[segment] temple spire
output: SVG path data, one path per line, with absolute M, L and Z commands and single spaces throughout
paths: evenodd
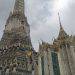
M 59 12 L 58 13 L 59 23 L 61 27 L 61 22 Z
M 67 34 L 64 30 L 62 26 L 59 13 L 58 14 L 59 19 L 60 29 L 58 39 L 62 38 L 67 36 Z
M 60 26 L 60 30 L 64 30 L 61 23 L 59 11 L 58 13 L 59 22 Z
M 15 0 L 15 4 L 14 8 L 13 13 L 24 13 L 24 0 Z

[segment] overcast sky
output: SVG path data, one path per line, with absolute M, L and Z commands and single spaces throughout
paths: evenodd
M 73 34 L 71 35 L 75 35 L 75 0 L 25 0 L 25 12 L 27 13 L 25 13 L 28 19 L 28 23 L 30 24 L 31 30 L 31 35 L 32 43 L 35 49 L 38 50 L 38 42 L 42 42 L 40 41 L 43 40 L 50 43 L 52 42 L 52 38 L 57 37 L 59 32 L 59 24 L 58 17 L 57 13 L 60 12 L 60 14 L 62 25 L 65 31 L 70 35 Z M 2 36 L 5 24 L 6 21 L 10 12 L 13 8 L 15 0 L 0 0 L 0 39 Z

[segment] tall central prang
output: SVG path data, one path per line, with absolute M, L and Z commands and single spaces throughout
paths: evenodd
M 6 45 L 8 46 L 16 43 L 27 45 L 32 46 L 31 44 L 30 33 L 30 27 L 27 21 L 27 18 L 25 17 L 24 10 L 24 0 L 16 0 L 15 3 L 15 4 L 13 12 L 11 12 L 9 17 L 6 23 L 4 33 L 2 39 L 2 40 L 3 45 L 7 46 Z
M 27 19 L 24 13 L 24 0 L 15 0 L 15 5 L 12 13 L 11 11 L 10 14 L 8 18 L 6 23 L 4 32 L 2 38 L 0 42 L 0 71 L 1 75 L 32 75 L 33 61 L 33 48 L 31 43 L 30 34 L 30 27 L 27 21 Z

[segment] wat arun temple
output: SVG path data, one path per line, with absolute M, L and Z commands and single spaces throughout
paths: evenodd
M 53 44 L 50 44 L 46 42 L 42 41 L 41 45 L 40 43 L 39 46 L 39 50 L 37 53 L 34 49 L 31 42 L 30 33 L 30 26 L 27 21 L 27 18 L 24 13 L 24 8 L 25 4 L 24 0 L 15 0 L 15 4 L 14 7 L 13 12 L 10 12 L 8 19 L 7 19 L 3 35 L 0 41 L 0 75 L 75 75 L 75 36 L 69 36 L 65 31 L 62 26 L 61 22 L 60 21 L 60 16 L 59 19 L 60 29 L 58 37 L 55 40 L 54 38 Z

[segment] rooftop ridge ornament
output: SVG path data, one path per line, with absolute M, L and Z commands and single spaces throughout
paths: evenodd
M 15 4 L 14 8 L 13 13 L 23 13 L 24 15 L 24 0 L 15 0 Z

